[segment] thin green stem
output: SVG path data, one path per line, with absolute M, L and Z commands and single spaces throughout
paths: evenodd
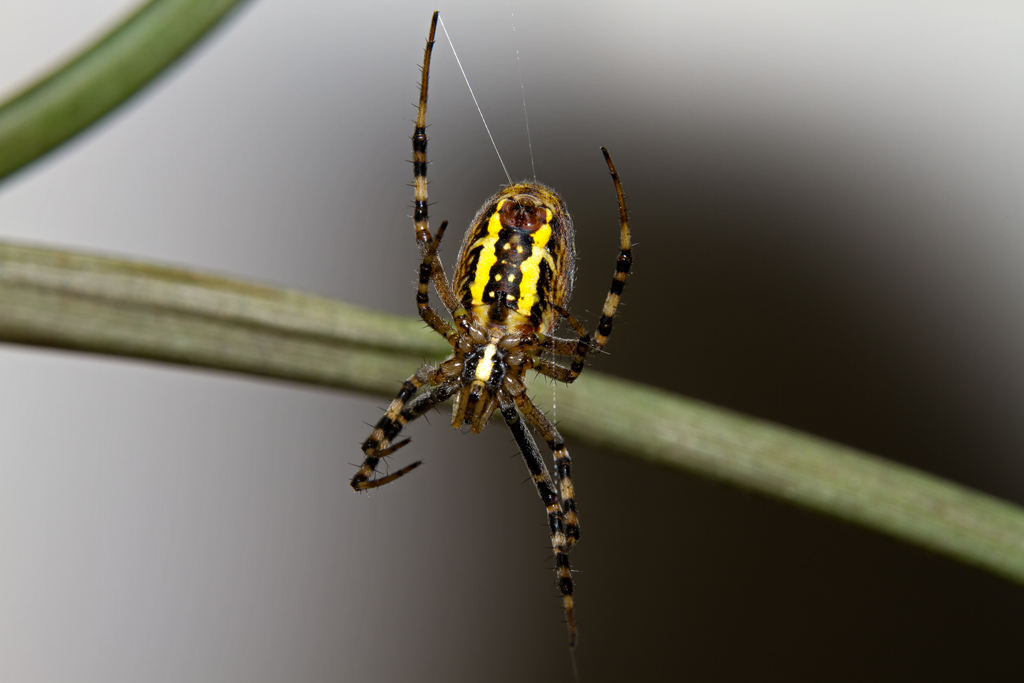
M 443 339 L 426 331 L 419 320 L 392 316 L 309 295 L 175 269 L 75 253 L 0 243 L 0 341 L 79 350 L 198 366 L 390 396 L 423 360 L 441 358 L 449 347 Z M 851 522 L 981 568 L 1015 582 L 1024 584 L 1024 509 L 939 478 L 826 440 L 656 389 L 590 372 L 558 393 L 559 427 L 568 438 L 628 457 L 686 471 Z
M 0 179 L 5 177 L 42 156 L 80 132 L 128 99 L 173 63 L 220 21 L 240 0 L 153 0 L 96 43 L 42 80 L 0 105 Z

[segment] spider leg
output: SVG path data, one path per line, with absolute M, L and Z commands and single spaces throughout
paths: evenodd
M 551 352 L 558 355 L 567 356 L 574 355 L 579 342 L 578 339 L 565 339 L 553 337 L 544 337 L 543 340 L 536 344 L 536 348 L 542 350 Z M 559 307 L 555 307 L 562 317 L 568 317 L 567 312 L 564 315 L 561 311 L 566 310 Z
M 570 369 L 566 368 L 551 360 L 540 357 L 533 359 L 533 365 L 532 369 L 541 374 L 560 382 L 573 383 L 579 374 L 574 375 Z
M 447 226 L 448 222 L 443 221 L 435 234 L 428 243 L 420 265 L 419 280 L 416 296 L 416 301 L 420 317 L 434 330 L 443 336 L 454 347 L 459 339 L 459 332 L 453 328 L 429 305 L 429 286 L 436 262 L 436 252 Z
M 351 481 L 351 486 L 358 491 L 379 487 L 400 477 L 419 466 L 421 461 L 416 462 L 384 477 L 372 479 L 380 459 L 393 453 L 409 443 L 409 439 L 393 441 L 404 426 L 451 396 L 457 386 L 453 383 L 442 383 L 444 375 L 442 370 L 424 366 L 404 382 L 401 389 L 362 446 L 366 458 Z M 414 393 L 426 383 L 438 386 L 411 400 Z
M 620 250 L 612 283 L 604 304 L 596 332 L 592 337 L 580 323 L 564 307 L 553 305 L 554 310 L 573 327 L 579 337 L 573 345 L 572 340 L 548 338 L 538 344 L 540 348 L 562 355 L 572 355 L 571 366 L 567 370 L 550 361 L 538 358 L 534 363 L 534 368 L 542 374 L 567 383 L 573 382 L 582 372 L 587 356 L 605 346 L 611 333 L 616 312 L 632 263 L 631 242 L 626 205 L 620 181 L 611 158 L 606 148 L 601 147 L 615 186 L 619 206 L 620 220 Z
M 572 367 L 566 368 L 548 359 L 536 357 L 533 362 L 533 369 L 542 374 L 561 382 L 570 383 L 574 382 L 582 371 L 587 355 L 597 348 L 585 328 L 562 306 L 552 305 L 556 312 L 572 326 L 578 335 L 576 340 L 552 338 L 547 338 L 538 346 L 560 355 L 573 355 Z
M 571 459 L 563 439 L 555 427 L 542 411 L 537 408 L 527 396 L 524 389 L 512 396 L 516 406 L 526 419 L 535 427 L 547 444 L 554 457 L 554 481 L 558 484 L 562 515 L 564 519 L 566 542 L 566 549 L 571 550 L 581 535 L 574 497 L 574 491 L 571 479 Z
M 552 480 L 534 439 L 522 420 L 514 402 L 502 401 L 501 412 L 521 452 L 547 512 L 551 541 L 555 556 L 557 584 L 562 596 L 563 606 L 566 615 L 570 646 L 575 646 L 576 632 L 573 597 L 574 587 L 568 555 L 571 546 L 565 531 L 565 524 L 559 498 L 553 485 Z
M 427 98 L 430 64 L 439 12 L 435 11 L 433 15 L 421 70 L 420 94 L 414 133 L 412 137 L 414 177 L 414 215 L 415 235 L 422 255 L 426 253 L 432 240 L 429 224 L 427 181 L 427 149 L 426 120 Z M 436 261 L 432 267 L 432 277 L 440 298 L 449 312 L 455 312 L 461 305 L 454 295 L 440 262 Z
M 594 339 L 595 350 L 599 350 L 604 347 L 611 333 L 614 316 L 632 264 L 631 243 L 626 204 L 620 180 L 607 148 L 601 147 L 602 151 L 614 183 L 618 201 L 620 217 L 620 253 L 617 259 L 616 270 L 610 289 L 605 301 Z

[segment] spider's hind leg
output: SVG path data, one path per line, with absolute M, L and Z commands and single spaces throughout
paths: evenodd
M 562 596 L 563 606 L 566 616 L 570 647 L 575 645 L 576 635 L 573 595 L 574 587 L 568 555 L 571 545 L 566 531 L 561 500 L 539 451 L 535 441 L 520 416 L 515 404 L 509 401 L 502 401 L 501 412 L 516 441 L 547 512 L 551 541 L 555 556 L 557 586 Z
M 564 522 L 565 542 L 566 550 L 571 550 L 580 536 L 580 529 L 571 476 L 571 458 L 563 438 L 553 424 L 542 411 L 537 408 L 524 392 L 513 396 L 516 405 L 525 418 L 535 427 L 550 449 L 554 459 L 554 480 L 557 485 L 561 511 Z
M 558 305 L 553 306 L 558 314 L 571 325 L 578 336 L 576 340 L 550 337 L 545 339 L 538 347 L 562 356 L 573 356 L 571 367 L 566 368 L 551 360 L 539 357 L 535 357 L 533 369 L 542 374 L 556 380 L 570 384 L 576 380 L 582 371 L 587 357 L 591 352 L 599 349 L 589 334 L 579 321 L 564 308 Z

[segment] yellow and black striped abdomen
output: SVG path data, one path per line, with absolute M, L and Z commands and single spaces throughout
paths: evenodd
M 470 315 L 493 326 L 529 333 L 534 331 L 550 334 L 557 318 L 553 306 L 566 307 L 571 294 L 575 262 L 574 236 L 571 219 L 560 196 L 548 187 L 535 183 L 521 183 L 506 188 L 487 201 L 472 222 L 462 245 L 454 279 L 456 295 Z

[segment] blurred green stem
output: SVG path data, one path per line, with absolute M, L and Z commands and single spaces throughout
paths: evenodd
M 391 396 L 422 361 L 443 358 L 450 347 L 417 319 L 392 316 L 309 295 L 175 269 L 69 252 L 0 243 L 0 340 L 199 366 Z M 576 383 L 558 392 L 559 429 L 573 441 L 678 470 L 683 470 L 858 524 L 1024 584 L 1024 509 L 919 471 L 793 430 L 631 382 L 587 371 Z
M 180 57 L 242 0 L 152 0 L 103 38 L 43 79 L 0 105 L 0 179 L 5 177 L 44 155 L 86 128 L 129 98 Z

